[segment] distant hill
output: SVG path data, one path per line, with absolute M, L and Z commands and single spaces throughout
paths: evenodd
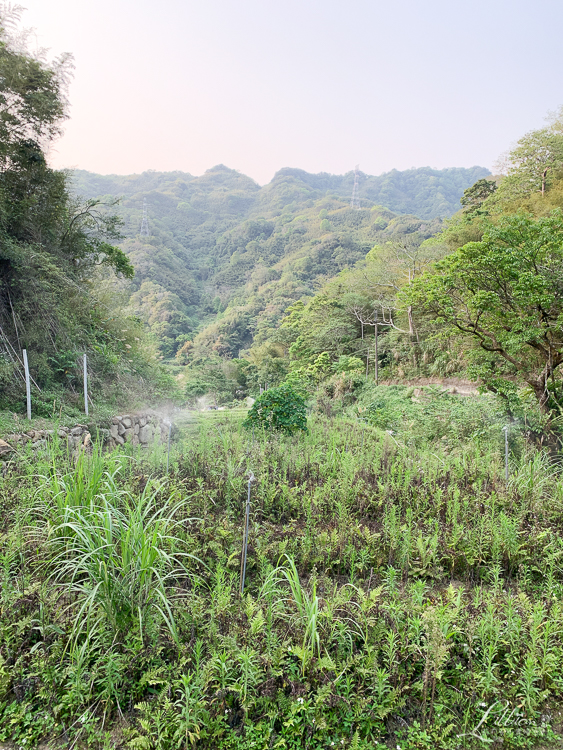
M 301 169 L 285 168 L 278 171 L 270 183 L 262 188 L 250 178 L 220 164 L 197 178 L 188 173 L 147 171 L 139 175 L 99 175 L 82 170 L 74 171 L 74 182 L 77 192 L 89 198 L 105 194 L 133 196 L 142 191 L 150 192 L 155 190 L 189 200 L 195 198 L 196 202 L 216 191 L 233 193 L 232 208 L 248 209 L 256 203 L 264 209 L 279 208 L 294 200 L 318 199 L 328 194 L 347 200 L 351 197 L 354 180 L 354 171 L 343 175 L 334 175 L 327 173 L 311 174 Z M 475 166 L 470 168 L 450 168 L 439 170 L 426 167 L 400 171 L 394 170 L 375 177 L 359 171 L 359 197 L 362 207 L 380 205 L 396 213 L 412 214 L 424 219 L 443 218 L 449 217 L 459 210 L 459 201 L 465 189 L 491 173 L 487 168 Z M 236 200 L 244 193 L 247 200 L 240 203 Z M 252 195 L 256 200 L 248 200 Z
M 121 245 L 136 268 L 136 275 L 129 287 L 132 311 L 143 319 L 157 337 L 164 355 L 170 358 L 186 340 L 192 340 L 225 356 L 232 356 L 279 322 L 287 306 L 297 299 L 314 294 L 315 285 L 362 259 L 372 246 L 393 236 L 415 232 L 426 238 L 438 230 L 443 217 L 449 216 L 459 208 L 459 199 L 465 189 L 490 172 L 483 168 L 434 170 L 425 168 L 400 172 L 395 170 L 378 177 L 360 174 L 359 184 L 360 210 L 349 208 L 354 175 L 310 174 L 300 169 L 281 169 L 269 184 L 261 187 L 250 178 L 221 164 L 198 177 L 183 172 L 145 172 L 139 175 L 99 175 L 80 170 L 73 172 L 73 190 L 84 197 L 122 197 L 118 211 L 124 222 L 125 241 Z M 144 200 L 148 206 L 149 236 L 139 236 Z
M 361 206 L 368 207 L 380 205 L 397 213 L 412 214 L 424 219 L 447 218 L 459 210 L 459 201 L 465 189 L 491 173 L 485 168 L 481 167 L 444 169 L 440 170 L 425 167 L 401 171 L 396 170 L 377 176 L 371 176 L 359 171 L 359 195 Z M 284 184 L 300 185 L 311 190 L 316 197 L 329 193 L 341 198 L 349 200 L 353 191 L 354 173 L 350 172 L 344 175 L 332 175 L 327 173 L 311 174 L 299 169 L 284 168 L 277 173 L 268 187 Z

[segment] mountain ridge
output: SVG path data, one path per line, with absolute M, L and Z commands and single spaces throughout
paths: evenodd
M 131 311 L 151 329 L 165 357 L 171 357 L 190 339 L 199 350 L 216 351 L 229 358 L 264 336 L 265 328 L 277 326 L 289 304 L 312 295 L 318 284 L 360 261 L 374 245 L 415 232 L 423 240 L 441 229 L 442 219 L 457 210 L 464 190 L 489 172 L 482 167 L 393 171 L 377 178 L 359 173 L 360 209 L 349 207 L 355 172 L 344 175 L 311 174 L 297 168 L 284 168 L 265 186 L 220 163 L 197 178 L 189 173 L 148 171 L 138 175 L 98 175 L 77 169 L 72 176 L 74 191 L 86 198 L 123 199 L 116 209 L 123 222 L 124 241 L 120 244 L 137 271 L 128 288 Z M 145 201 L 148 208 L 148 235 L 139 235 Z
M 129 197 L 139 192 L 156 190 L 163 182 L 179 197 L 196 191 L 207 193 L 221 186 L 236 189 L 257 193 L 274 191 L 282 184 L 290 184 L 308 193 L 307 198 L 318 199 L 329 193 L 341 199 L 351 197 L 355 173 L 351 171 L 342 175 L 335 175 L 327 172 L 311 173 L 299 168 L 285 167 L 277 171 L 270 182 L 262 185 L 237 170 L 218 163 L 199 176 L 177 170 L 168 172 L 152 170 L 147 170 L 139 174 L 121 175 L 112 174 L 102 175 L 84 170 L 74 170 L 73 177 L 76 192 L 87 198 L 91 198 L 106 194 L 120 194 Z M 438 169 L 424 167 L 401 170 L 394 169 L 379 175 L 370 175 L 359 171 L 358 198 L 365 207 L 381 205 L 397 213 L 413 214 L 423 219 L 446 218 L 459 210 L 459 202 L 464 190 L 478 180 L 491 174 L 487 168 L 475 166 Z

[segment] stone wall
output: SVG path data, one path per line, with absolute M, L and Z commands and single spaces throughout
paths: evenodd
M 73 451 L 80 447 L 87 448 L 91 445 L 92 439 L 91 435 L 86 425 L 77 425 L 71 428 L 67 427 L 62 427 L 57 430 L 42 430 L 30 429 L 26 432 L 10 434 L 6 435 L 0 446 L 0 454 L 7 454 L 30 444 L 33 449 L 39 449 L 45 446 L 47 442 L 56 438 L 66 441 L 70 450 Z
M 147 447 L 153 443 L 155 439 L 163 442 L 167 440 L 169 427 L 159 415 L 151 414 L 131 415 L 117 416 L 112 419 L 112 424 L 108 432 L 108 443 L 109 447 L 114 447 L 129 442 L 134 446 L 139 445 L 143 447 Z
M 81 424 L 70 427 L 61 427 L 56 430 L 44 430 L 30 429 L 24 432 L 5 435 L 0 441 L 0 458 L 8 456 L 21 448 L 30 444 L 33 449 L 41 449 L 49 441 L 57 438 L 66 441 L 69 449 L 73 453 L 80 450 L 91 448 L 92 441 L 98 436 L 104 446 L 110 449 L 129 443 L 133 445 L 148 448 L 155 441 L 167 441 L 169 426 L 159 415 L 151 413 L 131 414 L 114 417 L 109 428 L 100 428 L 92 435 L 88 426 Z

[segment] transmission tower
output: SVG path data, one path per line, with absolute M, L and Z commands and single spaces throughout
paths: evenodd
M 143 205 L 143 214 L 141 227 L 140 232 L 140 236 L 149 236 L 148 216 L 146 199 L 145 197 Z
M 351 208 L 360 209 L 359 190 L 359 163 L 355 168 L 353 190 L 350 205 Z

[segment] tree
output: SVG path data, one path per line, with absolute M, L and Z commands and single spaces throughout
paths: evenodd
M 557 131 L 557 122 L 548 127 L 528 133 L 517 142 L 516 147 L 505 156 L 503 167 L 508 174 L 503 181 L 499 193 L 504 196 L 518 198 L 536 192 L 544 195 L 550 179 L 556 171 L 563 166 L 563 135 Z
M 289 307 L 281 326 L 281 332 L 286 333 L 292 342 L 288 349 L 293 368 L 313 364 L 321 353 L 327 353 L 330 359 L 336 359 L 357 336 L 356 326 L 353 318 L 348 312 L 345 298 L 341 295 L 333 296 L 321 291 L 305 305 L 300 301 Z
M 287 376 L 288 363 L 285 357 L 285 347 L 280 343 L 269 341 L 264 344 L 251 348 L 248 353 L 248 357 L 250 364 L 254 367 L 255 380 L 254 387 L 257 388 L 262 384 L 278 385 Z
M 496 183 L 492 180 L 484 179 L 480 179 L 472 186 L 465 190 L 460 202 L 464 208 L 463 213 L 467 216 L 473 216 L 474 214 L 481 213 L 483 203 L 496 191 L 497 187 Z
M 403 333 L 407 332 L 397 325 L 395 313 L 397 309 L 396 299 L 400 291 L 414 282 L 432 262 L 443 254 L 442 245 L 424 244 L 418 235 L 414 234 L 390 241 L 381 246 L 374 247 L 366 257 L 365 279 L 374 297 L 374 308 L 381 313 L 382 322 Z M 417 338 L 413 315 L 413 305 L 407 305 L 408 332 L 412 340 Z
M 41 374 L 36 377 L 39 382 L 56 376 L 57 368 L 50 363 L 59 361 L 62 352 L 69 357 L 90 348 L 107 349 L 107 332 L 101 332 L 99 301 L 95 298 L 92 283 L 96 266 L 105 266 L 128 278 L 133 276 L 133 268 L 121 249 L 112 244 L 121 237 L 119 219 L 106 211 L 115 201 L 108 206 L 97 200 L 79 201 L 70 195 L 67 173 L 50 169 L 46 157 L 47 148 L 60 133 L 67 109 L 66 89 L 72 62 L 67 55 L 49 64 L 42 52 L 32 54 L 25 49 L 26 34 L 16 33 L 20 10 L 0 5 L 0 198 L 0 356 L 9 362 L 14 375 L 21 367 L 21 348 L 29 348 L 31 362 Z M 121 342 L 114 341 L 117 347 L 122 349 Z
M 23 8 L 4 5 L 0 9 L 0 65 L 2 84 L 0 91 L 0 163 L 4 168 L 12 162 L 21 144 L 33 143 L 44 149 L 61 132 L 61 123 L 67 115 L 66 87 L 73 67 L 72 56 L 65 54 L 47 65 L 43 51 L 32 56 L 26 49 L 26 43 L 29 32 L 22 32 L 17 28 Z
M 496 226 L 490 226 L 481 241 L 468 243 L 436 264 L 435 270 L 426 273 L 404 291 L 403 306 L 416 305 L 444 326 L 446 334 L 457 331 L 477 342 L 482 351 L 486 352 L 493 367 L 481 371 L 485 384 L 496 390 L 495 380 L 510 384 L 514 378 L 532 387 L 542 413 L 549 414 L 551 409 L 549 383 L 555 393 L 555 373 L 563 361 L 563 212 L 556 210 L 546 217 L 535 219 L 526 213 L 502 218 Z M 504 371 L 497 366 L 504 362 Z

